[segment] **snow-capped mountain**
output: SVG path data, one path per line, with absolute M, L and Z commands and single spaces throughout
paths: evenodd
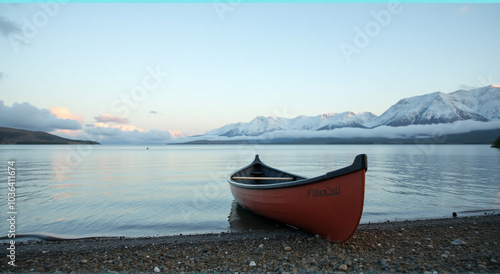
M 496 119 L 500 118 L 500 86 L 496 85 L 492 85 L 477 89 L 467 90 L 459 90 L 449 94 L 457 98 L 455 99 L 464 105 L 469 107 L 475 111 L 480 115 L 488 119 Z
M 377 116 L 370 112 L 355 113 L 353 112 L 346 112 L 338 114 L 327 114 L 321 115 L 322 122 L 316 130 L 332 130 L 338 128 L 346 128 L 344 127 L 353 128 L 368 128 L 368 126 Z
M 367 128 L 366 124 L 368 124 L 378 116 L 368 112 L 362 113 L 345 112 L 340 114 L 332 113 L 315 116 L 299 116 L 295 118 L 269 117 L 265 117 L 261 116 L 257 117 L 248 123 L 242 123 L 230 124 L 210 131 L 204 136 L 223 136 L 227 137 L 244 136 L 259 136 L 266 133 L 287 130 L 304 130 L 309 131 L 332 130 L 338 128 L 344 128 L 348 127 L 355 128 Z
M 439 92 L 403 99 L 392 106 L 381 115 L 377 116 L 370 112 L 356 113 L 352 112 L 334 113 L 312 116 L 299 116 L 295 118 L 269 117 L 260 116 L 247 123 L 238 123 L 226 125 L 220 128 L 212 130 L 202 136 L 211 137 L 209 136 L 232 137 L 243 136 L 254 137 L 273 132 L 296 131 L 332 131 L 336 129 L 349 128 L 371 129 L 382 126 L 395 127 L 414 125 L 447 124 L 452 122 L 469 120 L 478 121 L 500 120 L 500 86 L 492 85 L 470 90 L 459 90 L 448 94 Z
M 415 124 L 432 124 L 449 123 L 461 120 L 465 120 L 486 121 L 500 118 L 500 88 L 493 86 L 486 87 L 470 90 L 460 90 L 447 94 L 441 92 L 437 92 L 425 95 L 402 99 L 382 114 L 377 120 L 377 125 L 398 126 L 403 126 Z

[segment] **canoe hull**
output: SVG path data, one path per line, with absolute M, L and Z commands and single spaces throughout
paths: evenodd
M 232 184 L 230 186 L 233 196 L 238 203 L 247 209 L 261 215 L 293 226 L 298 228 L 321 236 L 329 241 L 336 242 L 343 242 L 353 235 L 359 224 L 362 214 L 364 201 L 365 179 L 365 169 L 361 169 L 351 173 L 307 184 L 283 188 L 261 189 L 242 188 Z

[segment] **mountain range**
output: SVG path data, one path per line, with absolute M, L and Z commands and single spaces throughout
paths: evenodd
M 356 131 L 365 133 L 372 129 L 398 128 L 399 132 L 404 132 L 403 128 L 411 128 L 414 137 L 416 128 L 425 128 L 417 126 L 451 124 L 466 120 L 469 126 L 471 121 L 478 122 L 500 121 L 500 86 L 492 85 L 484 87 L 468 90 L 459 90 L 450 93 L 436 92 L 424 95 L 401 99 L 379 116 L 369 112 L 358 113 L 350 111 L 339 113 L 331 113 L 314 116 L 299 116 L 294 118 L 272 117 L 259 116 L 247 123 L 237 123 L 226 125 L 220 128 L 214 129 L 203 135 L 191 138 L 191 140 L 240 139 L 279 138 L 283 136 L 291 136 L 311 138 L 318 137 L 337 137 L 338 133 L 344 132 L 348 129 L 365 129 L 365 131 Z M 284 134 L 288 132 L 294 134 Z M 374 136 L 372 132 L 369 136 Z

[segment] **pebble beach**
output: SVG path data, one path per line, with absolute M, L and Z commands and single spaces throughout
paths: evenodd
M 137 238 L 95 238 L 59 241 L 32 241 L 16 242 L 16 268 L 6 264 L 7 258 L 3 259 L 1 272 L 61 272 L 72 273 L 143 272 L 156 273 L 207 272 L 239 273 L 246 272 L 290 272 L 294 273 L 315 272 L 390 272 L 447 273 L 468 272 L 500 273 L 500 215 L 487 215 L 482 216 L 369 224 L 362 224 L 350 239 L 343 243 L 331 243 L 318 236 L 286 227 L 280 227 L 275 230 L 254 231 L 226 233 Z M 9 246 L 4 243 L 4 250 Z

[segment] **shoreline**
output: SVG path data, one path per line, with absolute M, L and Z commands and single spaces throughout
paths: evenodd
M 58 241 L 38 241 L 16 242 L 16 268 L 7 264 L 8 257 L 4 257 L 0 272 L 154 272 L 154 270 L 162 272 L 273 272 L 365 272 L 369 271 L 384 272 L 500 272 L 500 214 L 479 216 L 365 224 L 361 224 L 353 237 L 343 243 L 332 243 L 309 233 L 286 227 L 271 231 L 267 230 L 257 231 L 133 238 L 94 238 Z M 3 244 L 4 250 L 9 246 Z

